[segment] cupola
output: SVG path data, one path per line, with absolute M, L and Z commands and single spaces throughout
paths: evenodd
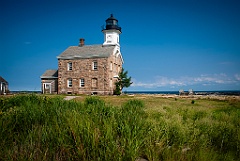
M 104 41 L 103 45 L 116 45 L 120 46 L 119 43 L 119 34 L 123 33 L 121 32 L 121 28 L 118 24 L 118 21 L 113 15 L 112 13 L 109 18 L 106 20 L 106 24 L 105 29 L 104 27 L 102 31 L 104 34 Z

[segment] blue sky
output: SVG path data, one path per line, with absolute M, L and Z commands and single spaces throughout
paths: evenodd
M 119 24 L 122 28 L 122 33 L 120 36 L 121 51 L 124 59 L 124 67 L 132 78 L 133 82 L 132 86 L 125 90 L 176 91 L 182 89 L 186 90 L 190 89 L 197 90 L 240 90 L 240 0 L 234 0 L 135 0 L 44 0 L 0 0 L 0 75 L 9 82 L 10 90 L 40 90 L 40 76 L 48 69 L 57 69 L 57 56 L 67 48 L 67 47 L 77 45 L 81 37 L 85 38 L 85 44 L 90 45 L 103 43 L 103 34 L 100 27 L 105 24 L 105 20 L 113 13 L 115 17 L 119 20 Z

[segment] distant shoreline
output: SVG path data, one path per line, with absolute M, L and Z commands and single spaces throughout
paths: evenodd
M 240 96 L 240 90 L 228 90 L 224 91 L 193 91 L 193 95 L 225 95 Z M 176 94 L 174 95 L 179 95 L 179 91 L 124 91 L 124 94 L 163 94 L 172 95 Z M 186 90 L 185 92 L 187 92 Z
M 193 95 L 219 95 L 236 96 L 240 96 L 240 90 L 221 90 L 223 91 L 219 90 L 221 91 L 193 91 Z M 123 91 L 124 94 L 140 94 L 153 95 L 151 94 L 155 95 L 159 94 L 166 95 L 179 95 L 179 91 Z M 41 91 L 12 91 L 9 93 L 13 94 L 24 93 L 32 93 L 41 94 Z M 187 92 L 186 90 L 185 92 Z

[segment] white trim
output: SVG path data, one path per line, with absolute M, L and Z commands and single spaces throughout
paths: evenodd
M 50 93 L 49 91 L 50 95 L 52 92 L 52 87 L 51 86 L 54 81 L 53 81 L 49 83 L 43 83 L 43 87 L 42 85 L 43 90 L 43 94 L 45 94 L 46 85 L 49 85 L 50 88 L 49 89 Z
M 72 88 L 73 84 L 72 86 L 73 82 L 73 80 L 74 79 L 71 78 L 67 79 L 67 86 L 68 88 Z M 70 84 L 70 82 L 71 82 L 71 83 Z M 70 85 L 71 85 L 71 86 L 70 87 Z
M 85 79 L 84 78 L 80 78 L 79 80 L 79 84 L 80 88 L 86 87 L 85 86 Z
M 57 79 L 59 77 L 49 76 L 42 76 L 39 78 L 56 78 Z
M 124 61 L 121 53 L 120 48 L 119 46 L 115 46 L 115 47 L 112 54 L 118 57 L 119 55 L 120 57 L 123 65 L 124 63 Z
M 68 62 L 67 65 L 67 69 L 68 71 L 72 71 L 73 69 L 73 63 L 72 62 Z
M 92 70 L 98 70 L 98 61 L 93 61 L 92 64 Z

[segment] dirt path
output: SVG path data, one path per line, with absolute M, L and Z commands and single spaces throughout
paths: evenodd
M 66 100 L 71 100 L 77 97 L 80 97 L 78 96 L 67 96 L 63 99 Z

